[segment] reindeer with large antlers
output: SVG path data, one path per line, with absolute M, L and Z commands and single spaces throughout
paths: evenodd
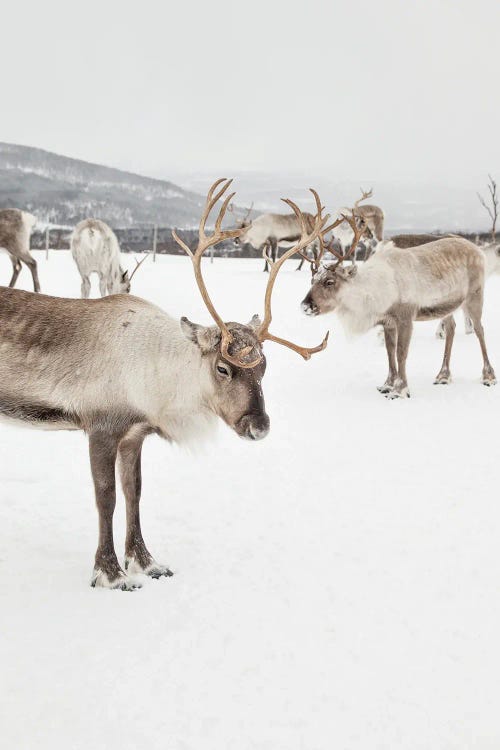
M 261 385 L 266 366 L 262 345 L 267 340 L 285 345 L 306 359 L 326 347 L 326 337 L 319 347 L 304 348 L 270 333 L 272 291 L 282 261 L 273 267 L 266 290 L 264 319 L 261 323 L 256 316 L 246 325 L 222 320 L 212 302 L 203 278 L 201 263 L 204 250 L 228 238 L 234 238 L 239 230 L 223 230 L 221 226 L 230 196 L 222 204 L 211 236 L 204 229 L 210 212 L 227 191 L 231 181 L 219 180 L 210 189 L 200 222 L 198 247 L 193 250 L 177 235 L 173 235 L 192 260 L 196 282 L 215 325 L 206 327 L 182 318 L 180 323 L 146 300 L 123 294 L 96 299 L 62 299 L 0 287 L 0 417 L 41 429 L 82 430 L 88 434 L 91 466 L 99 519 L 99 539 L 91 585 L 131 590 L 140 584 L 130 574 L 144 574 L 154 578 L 173 575 L 167 566 L 156 562 L 144 543 L 140 526 L 141 464 L 142 441 L 152 433 L 179 444 L 208 434 L 219 417 L 241 437 L 256 441 L 265 437 L 270 429 Z M 115 466 L 117 460 L 126 504 L 127 525 L 124 569 L 118 561 L 113 542 L 113 515 L 116 501 Z M 297 206 L 288 201 L 301 223 L 301 237 L 289 254 L 302 249 L 323 233 L 326 221 L 319 200 L 315 195 L 318 210 L 313 229 L 309 232 Z
M 100 220 L 92 219 L 86 219 L 77 224 L 72 234 L 70 244 L 72 255 L 82 279 L 81 290 L 81 295 L 84 299 L 89 297 L 91 287 L 90 276 L 93 272 L 98 275 L 100 292 L 101 296 L 108 294 L 129 293 L 131 288 L 131 282 L 132 278 L 146 258 L 146 254 L 140 262 L 136 261 L 136 266 L 131 274 L 126 270 L 122 269 L 120 262 L 120 247 L 116 236 L 109 226 Z

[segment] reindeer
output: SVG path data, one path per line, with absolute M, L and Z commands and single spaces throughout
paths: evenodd
M 120 264 L 120 247 L 115 234 L 104 222 L 94 219 L 86 219 L 77 224 L 72 234 L 70 243 L 72 255 L 82 278 L 81 291 L 82 298 L 88 298 L 91 290 L 90 274 L 97 273 L 99 278 L 99 285 L 101 297 L 107 294 L 129 293 L 131 288 L 131 279 L 147 256 L 146 254 L 140 262 L 136 262 L 136 267 L 130 276 L 128 270 L 123 270 Z
M 271 267 L 264 300 L 264 319 L 254 316 L 248 325 L 222 321 L 210 299 L 202 274 L 201 259 L 207 248 L 239 235 L 240 230 L 221 230 L 221 224 L 232 194 L 223 200 L 212 235 L 205 234 L 208 215 L 230 187 L 231 180 L 220 179 L 210 188 L 200 221 L 198 245 L 194 251 L 174 232 L 173 237 L 191 258 L 198 288 L 215 325 L 205 326 L 181 318 L 180 323 L 146 300 L 123 294 L 96 299 L 68 299 L 37 295 L 7 288 L 0 288 L 0 415 L 7 420 L 45 429 L 82 430 L 88 434 L 90 459 L 99 519 L 99 539 L 91 585 L 129 591 L 140 584 L 132 576 L 141 572 L 153 578 L 173 575 L 168 566 L 156 562 L 146 547 L 141 531 L 139 508 L 141 489 L 141 449 L 145 437 L 153 433 L 171 442 L 183 444 L 194 438 L 208 437 L 219 417 L 240 437 L 258 441 L 267 435 L 271 425 L 265 407 L 262 385 L 266 364 L 262 346 L 266 340 L 282 344 L 307 359 L 327 346 L 328 333 L 319 347 L 305 348 L 270 333 L 272 319 L 271 300 L 276 277 L 286 258 L 310 244 L 324 231 L 328 217 L 323 217 L 319 197 L 314 193 L 318 210 L 312 230 L 308 230 L 297 205 L 287 200 L 301 224 L 301 233 L 295 246 Z M 117 460 L 126 503 L 125 570 L 119 564 L 113 541 L 113 515 L 115 507 L 115 464 Z
M 4 249 L 8 254 L 13 266 L 13 274 L 9 283 L 9 287 L 14 287 L 22 267 L 21 261 L 28 266 L 31 272 L 35 292 L 40 292 L 40 285 L 38 275 L 37 264 L 30 252 L 30 239 L 31 233 L 37 221 L 36 217 L 28 212 L 17 209 L 0 209 L 0 249 Z
M 328 252 L 336 243 L 344 256 L 352 244 L 353 233 L 349 223 L 345 218 L 346 214 L 356 215 L 357 223 L 364 222 L 364 230 L 359 239 L 363 238 L 367 245 L 365 260 L 370 256 L 374 242 L 378 243 L 383 241 L 384 214 L 381 208 L 371 204 L 360 206 L 359 204 L 373 195 L 373 190 L 365 191 L 361 187 L 361 197 L 354 204 L 354 208 L 342 208 L 337 211 L 336 231 L 327 248 Z M 316 254 L 311 265 L 311 270 L 314 274 L 314 270 L 318 265 L 318 254 Z M 297 270 L 301 270 L 304 260 L 312 260 L 304 253 Z M 356 251 L 351 256 L 354 263 Z
M 368 251 L 366 259 L 370 256 L 373 243 L 377 243 L 383 241 L 384 227 L 384 211 L 379 207 L 372 204 L 358 205 L 363 201 L 373 196 L 373 190 L 366 191 L 361 188 L 361 197 L 354 204 L 353 209 L 341 208 L 338 213 L 339 217 L 344 215 L 351 211 L 356 217 L 364 222 L 365 229 L 361 237 L 365 237 L 371 242 L 372 246 Z M 338 240 L 344 255 L 348 251 L 352 243 L 353 237 L 353 232 L 349 222 L 345 219 L 339 226 L 334 237 Z M 353 263 L 355 260 L 355 250 L 351 255 Z
M 485 272 L 484 254 L 473 244 L 465 239 L 453 237 L 441 239 L 420 247 L 403 250 L 397 248 L 387 249 L 375 254 L 359 271 L 356 265 L 347 268 L 342 264 L 343 256 L 338 256 L 337 262 L 320 268 L 313 278 L 311 289 L 302 302 L 302 310 L 309 315 L 317 315 L 336 310 L 346 328 L 354 333 L 362 333 L 379 324 L 383 326 L 389 365 L 389 374 L 384 384 L 377 389 L 389 399 L 410 397 L 405 369 L 414 321 L 443 318 L 446 335 L 445 349 L 442 367 L 434 382 L 439 385 L 451 383 L 450 358 L 455 329 L 455 323 L 452 313 L 462 305 L 470 316 L 481 347 L 483 362 L 482 383 L 488 386 L 496 384 L 494 371 L 488 359 L 481 318 L 482 314 Z M 350 252 L 354 251 L 361 231 L 356 224 L 353 216 L 349 220 L 354 236 Z
M 277 259 L 279 246 L 283 246 L 288 248 L 293 247 L 301 235 L 301 223 L 295 214 L 284 214 L 270 213 L 262 214 L 249 222 L 248 218 L 251 207 L 244 218 L 238 222 L 241 233 L 234 241 L 236 245 L 248 243 L 264 254 L 264 273 L 269 270 L 269 258 L 275 263 Z M 309 232 L 314 224 L 315 218 L 311 213 L 301 212 Z M 312 242 L 311 247 L 313 258 L 317 257 L 319 246 L 317 242 Z

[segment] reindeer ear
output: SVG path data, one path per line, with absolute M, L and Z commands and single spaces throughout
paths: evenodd
M 185 317 L 182 317 L 180 321 L 181 330 L 187 338 L 199 347 L 203 354 L 206 354 L 217 349 L 221 339 L 221 334 L 219 329 L 215 326 L 207 327 L 194 323 Z
M 254 314 L 251 319 L 247 325 L 251 328 L 255 330 L 261 325 L 261 320 L 258 314 Z

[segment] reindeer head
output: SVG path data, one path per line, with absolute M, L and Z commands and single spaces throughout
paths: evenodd
M 148 253 L 146 253 L 143 258 L 139 261 L 135 258 L 136 265 L 131 274 L 129 274 L 128 270 L 123 270 L 120 266 L 119 273 L 119 277 L 117 282 L 115 282 L 115 288 L 114 293 L 130 293 L 131 289 L 131 282 L 133 277 L 139 268 L 148 256 Z
M 233 204 L 229 204 L 229 212 L 235 216 L 236 226 L 240 231 L 239 235 L 233 238 L 233 241 L 235 245 L 245 244 L 245 237 L 252 224 L 250 217 L 253 207 L 253 202 L 252 202 L 244 217 L 236 217 Z
M 194 252 L 173 232 L 174 239 L 191 258 L 197 283 L 203 299 L 216 325 L 207 327 L 193 323 L 186 318 L 181 318 L 181 328 L 187 338 L 199 348 L 207 375 L 210 407 L 241 437 L 256 440 L 265 437 L 269 430 L 269 418 L 266 412 L 261 383 L 265 372 L 266 362 L 262 347 L 264 341 L 269 340 L 279 343 L 299 353 L 305 360 L 326 347 L 328 334 L 319 346 L 312 348 L 305 348 L 270 334 L 269 327 L 272 319 L 271 308 L 271 297 L 277 274 L 284 261 L 310 244 L 322 233 L 328 217 L 323 217 L 321 204 L 317 195 L 313 190 L 318 209 L 312 230 L 308 231 L 303 215 L 292 201 L 286 200 L 299 218 L 302 230 L 300 240 L 277 261 L 272 263 L 265 295 L 265 312 L 262 322 L 257 315 L 246 325 L 233 322 L 225 323 L 218 314 L 210 298 L 202 275 L 201 258 L 206 249 L 226 239 L 239 237 L 244 229 L 222 230 L 221 225 L 228 206 L 235 193 L 227 195 L 219 212 L 212 235 L 206 235 L 205 225 L 210 212 L 229 187 L 231 180 L 220 179 L 210 188 L 204 210 L 200 221 L 198 246 Z
M 337 262 L 325 265 L 317 265 L 311 280 L 311 289 L 301 303 L 301 308 L 305 314 L 314 316 L 334 311 L 338 304 L 339 296 L 346 284 L 350 283 L 357 273 L 357 265 L 343 266 L 343 261 L 347 260 L 354 252 L 360 239 L 366 228 L 364 223 L 352 212 L 350 216 L 345 214 L 338 220 L 341 222 L 346 221 L 350 226 L 354 234 L 351 246 L 346 255 L 341 255 L 333 249 L 333 240 L 327 250 L 337 258 Z M 325 249 L 323 245 L 322 255 Z

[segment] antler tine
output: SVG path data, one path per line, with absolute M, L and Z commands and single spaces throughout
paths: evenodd
M 216 204 L 232 183 L 232 179 L 221 178 L 213 184 L 209 190 L 204 210 L 200 221 L 199 230 L 200 243 L 197 248 L 196 253 L 200 252 L 200 256 L 209 245 L 207 245 L 201 250 L 200 246 L 205 244 L 207 237 L 205 231 L 205 225 L 209 215 Z M 214 196 L 214 193 L 218 186 L 223 183 L 225 183 L 219 191 Z
M 131 281 L 134 275 L 137 271 L 138 269 L 147 258 L 149 256 L 149 252 L 146 252 L 143 258 L 139 261 L 138 262 L 134 255 L 134 257 L 135 263 L 136 261 L 136 266 L 132 272 L 129 278 L 129 281 Z
M 265 293 L 263 322 L 258 329 L 257 334 L 260 341 L 270 340 L 283 345 L 297 352 L 305 359 L 309 359 L 313 353 L 323 350 L 327 346 L 328 333 L 319 346 L 311 348 L 302 347 L 284 339 L 275 336 L 269 332 L 269 327 L 272 320 L 271 299 L 275 281 L 278 273 L 284 262 L 296 253 L 300 253 L 320 236 L 325 224 L 330 216 L 322 216 L 323 209 L 317 192 L 311 189 L 316 202 L 317 212 L 314 218 L 313 229 L 308 233 L 304 216 L 296 204 L 290 199 L 282 199 L 286 204 L 290 206 L 300 221 L 301 229 L 301 236 L 299 241 L 287 251 L 280 258 L 270 265 L 269 277 Z
M 221 229 L 221 224 L 224 218 L 227 209 L 230 202 L 236 193 L 234 192 L 228 195 L 225 199 L 223 204 L 219 212 L 219 214 L 215 224 L 215 233 L 220 234 L 222 230 Z
M 364 191 L 363 188 L 359 188 L 362 194 L 360 198 L 354 203 L 354 208 L 358 207 L 359 203 L 373 196 L 373 190 L 371 187 L 369 191 Z
M 222 177 L 214 183 L 209 190 L 200 221 L 198 245 L 194 253 L 184 241 L 179 238 L 176 232 L 172 230 L 172 235 L 181 248 L 189 255 L 193 264 L 196 281 L 203 300 L 210 314 L 221 332 L 221 353 L 226 360 L 237 367 L 244 368 L 254 367 L 262 360 L 261 356 L 249 363 L 244 362 L 240 359 L 250 354 L 247 346 L 239 352 L 237 357 L 230 355 L 228 349 L 233 339 L 231 333 L 213 305 L 204 281 L 201 269 L 201 258 L 206 249 L 226 239 L 239 236 L 243 230 L 221 230 L 221 224 L 230 201 L 234 197 L 234 193 L 226 197 L 216 221 L 214 234 L 208 237 L 205 232 L 205 224 L 212 209 L 228 188 L 232 181 Z M 219 191 L 215 192 L 221 183 L 225 183 Z

